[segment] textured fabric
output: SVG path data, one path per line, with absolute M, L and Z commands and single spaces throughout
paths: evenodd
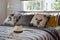
M 56 27 L 57 25 L 57 21 L 55 16 L 51 16 L 49 20 L 50 21 L 48 21 L 46 26 L 49 27 Z
M 15 25 L 16 21 L 17 22 L 21 15 L 19 14 L 12 14 L 8 15 L 8 16 L 5 20 L 2 25 L 7 26 L 11 26 Z
M 51 28 L 44 28 L 43 30 L 47 32 L 51 35 L 52 35 L 52 37 L 56 40 L 60 40 L 59 34 L 58 33 L 56 29 L 49 27 Z
M 20 25 L 29 26 L 30 22 L 34 15 L 22 15 L 18 22 L 15 24 L 19 26 Z
M 35 14 L 31 21 L 31 24 L 33 24 L 33 26 L 44 27 L 48 19 L 45 15 L 41 14 Z
M 22 33 L 18 33 L 14 34 L 16 33 L 10 34 L 12 31 L 13 27 L 4 27 L 0 26 L 0 38 L 8 39 L 9 40 L 9 39 L 12 40 L 56 40 L 47 32 L 42 30 L 38 30 L 26 28 L 23 28 L 23 32 Z M 2 33 L 2 31 L 3 31 L 3 32 Z

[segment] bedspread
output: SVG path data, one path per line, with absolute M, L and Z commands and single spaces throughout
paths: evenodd
M 54 40 L 51 35 L 46 32 L 41 30 L 31 29 L 27 28 L 23 28 L 23 32 L 21 33 L 16 33 L 13 37 L 10 33 L 13 31 L 13 27 L 10 27 L 0 26 L 0 40 Z

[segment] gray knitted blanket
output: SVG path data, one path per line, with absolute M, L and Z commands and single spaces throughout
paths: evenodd
M 52 36 L 48 33 L 44 31 L 40 30 L 32 29 L 27 28 L 23 28 L 23 32 L 21 33 L 16 33 L 13 37 L 10 33 L 12 32 L 13 28 L 14 27 L 10 27 L 0 26 L 0 40 L 54 40 Z

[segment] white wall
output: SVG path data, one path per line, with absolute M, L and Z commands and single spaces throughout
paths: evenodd
M 21 8 L 20 3 L 21 3 L 20 0 L 0 0 L 0 24 L 4 21 L 8 14 L 13 13 L 18 13 L 16 12 L 20 11 Z M 7 8 L 7 5 L 9 5 L 9 8 Z
M 7 1 L 5 0 L 0 0 L 0 24 L 3 22 L 6 17 L 7 11 L 7 6 L 6 8 L 7 4 Z
M 7 11 L 10 15 L 10 13 L 15 13 L 19 11 L 20 9 L 20 0 L 8 0 L 8 4 L 9 6 Z

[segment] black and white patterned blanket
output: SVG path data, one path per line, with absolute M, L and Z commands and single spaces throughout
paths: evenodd
M 41 30 L 31 29 L 27 28 L 23 28 L 23 32 L 21 33 L 15 34 L 13 37 L 10 33 L 12 32 L 13 28 L 14 27 L 10 27 L 0 26 L 0 40 L 54 40 L 51 35 L 46 32 Z

